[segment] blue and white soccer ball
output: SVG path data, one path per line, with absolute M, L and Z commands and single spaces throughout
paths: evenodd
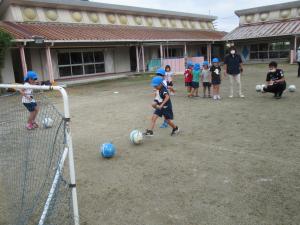
M 52 127 L 54 122 L 53 119 L 49 118 L 51 117 L 47 117 L 43 119 L 42 122 L 44 128 L 51 128 Z
M 291 92 L 295 92 L 296 90 L 296 86 L 294 85 L 289 85 L 288 90 Z
M 138 130 L 133 130 L 130 134 L 130 139 L 131 143 L 137 145 L 142 144 L 143 140 L 143 133 Z
M 101 154 L 103 158 L 110 158 L 114 157 L 116 153 L 116 149 L 114 145 L 111 143 L 105 143 L 103 144 L 102 145 L 100 151 Z

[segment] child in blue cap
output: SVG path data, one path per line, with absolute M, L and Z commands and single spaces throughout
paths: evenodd
M 203 87 L 203 98 L 206 98 L 208 96 L 210 99 L 211 95 L 211 73 L 209 69 L 209 65 L 208 61 L 204 61 L 203 64 L 203 68 L 201 74 L 201 79 Z M 208 90 L 208 95 L 206 95 L 206 93 Z
M 159 76 L 161 76 L 163 79 L 163 86 L 167 88 L 169 91 L 169 86 L 168 86 L 166 70 L 162 68 L 160 68 L 156 71 L 156 75 Z M 159 92 L 159 91 L 155 89 L 154 92 L 155 90 L 155 97 L 154 104 L 157 104 L 157 99 L 160 99 Z M 164 121 L 160 127 L 161 128 L 167 128 L 168 126 L 168 124 L 166 120 L 164 120 Z M 155 108 L 155 106 L 151 106 Z
M 212 61 L 213 64 L 211 68 L 210 69 L 212 78 L 213 94 L 213 100 L 219 100 L 221 99 L 220 94 L 221 75 L 221 68 L 219 64 L 219 60 L 218 58 L 214 58 Z
M 153 116 L 152 116 L 150 129 L 147 129 L 144 135 L 149 136 L 153 136 L 153 130 L 155 126 L 155 124 L 158 118 L 164 116 L 164 117 L 167 122 L 172 128 L 171 136 L 172 136 L 179 133 L 179 129 L 173 122 L 173 115 L 172 104 L 170 98 L 169 93 L 167 89 L 164 85 L 163 83 L 164 79 L 160 76 L 157 76 L 152 79 L 151 85 L 158 91 L 160 99 L 156 98 L 155 100 L 157 104 L 152 105 L 155 109 Z
M 192 77 L 193 75 L 192 82 L 192 86 L 191 84 L 192 89 L 190 95 L 189 93 L 189 97 L 199 97 L 199 92 L 198 94 L 199 86 L 200 75 L 201 73 L 200 64 L 198 63 L 197 62 L 194 66 L 193 70 L 192 71 Z
M 21 90 L 20 91 L 20 92 L 22 96 L 22 102 L 23 104 L 29 112 L 30 113 L 28 119 L 26 127 L 29 130 L 31 130 L 35 128 L 38 128 L 38 124 L 35 121 L 36 118 L 39 110 L 36 102 L 34 98 L 33 97 L 33 89 L 32 89 L 28 86 L 37 84 L 38 76 L 34 71 L 28 71 L 24 79 L 24 84 L 25 88 Z

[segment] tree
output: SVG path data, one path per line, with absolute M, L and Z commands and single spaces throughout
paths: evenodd
M 2 83 L 2 69 L 4 68 L 5 62 L 5 58 L 7 49 L 10 47 L 13 39 L 11 35 L 8 33 L 4 31 L 0 30 L 0 83 Z

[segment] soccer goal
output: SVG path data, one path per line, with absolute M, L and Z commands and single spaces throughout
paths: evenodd
M 23 89 L 24 85 L 16 85 L 0 84 L 0 89 L 13 89 L 17 92 L 0 95 L 0 212 L 0 224 L 21 225 L 64 225 L 71 224 L 79 225 L 79 214 L 78 210 L 73 153 L 72 140 L 70 128 L 70 117 L 68 96 L 64 88 L 57 86 L 30 86 L 34 91 L 34 97 L 37 103 L 39 110 L 36 120 L 39 127 L 35 129 L 31 130 L 26 129 L 26 124 L 29 113 L 22 103 L 18 90 Z M 58 96 L 59 91 L 63 97 L 61 102 Z

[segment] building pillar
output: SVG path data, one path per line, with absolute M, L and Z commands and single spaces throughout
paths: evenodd
M 163 53 L 163 46 L 164 45 L 160 44 L 160 54 L 161 62 L 161 66 L 163 66 L 163 56 L 164 58 Z
M 145 61 L 144 48 L 143 44 L 141 47 L 142 54 L 142 58 L 143 72 L 145 73 L 146 72 Z
M 136 46 L 136 56 L 137 66 L 136 70 L 139 74 L 140 70 L 140 63 L 139 52 L 139 48 L 140 47 Z
M 207 44 L 207 60 L 211 65 L 211 49 L 212 51 L 211 47 L 211 43 Z
M 48 70 L 50 83 L 53 84 L 54 82 L 54 77 L 53 66 L 52 62 L 51 51 L 49 45 L 48 47 L 47 45 L 46 50 L 47 66 Z
M 188 53 L 187 52 L 187 44 L 185 42 L 184 47 L 184 57 L 187 57 Z
M 25 55 L 24 46 L 20 46 L 19 48 L 20 52 L 21 61 L 23 73 L 23 77 L 25 77 L 27 73 L 27 67 Z
M 293 59 L 291 59 L 291 63 L 295 63 L 297 60 L 297 36 L 295 36 L 294 41 L 294 50 Z

